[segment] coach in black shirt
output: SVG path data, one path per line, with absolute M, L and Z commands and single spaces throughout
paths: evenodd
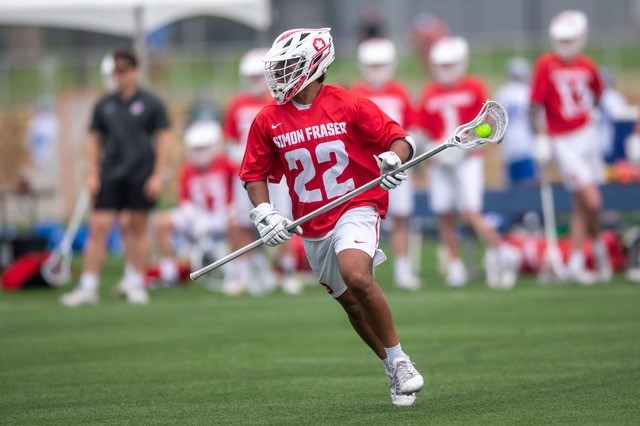
M 136 304 L 148 303 L 148 295 L 145 290 L 142 275 L 148 256 L 146 237 L 149 214 L 162 188 L 162 179 L 168 154 L 170 124 L 163 103 L 153 95 L 140 88 L 138 82 L 139 74 L 137 58 L 129 51 L 118 50 L 112 53 L 113 61 L 112 75 L 117 88 L 115 92 L 105 95 L 95 106 L 86 145 L 87 187 L 94 199 L 94 209 L 90 217 L 90 233 L 85 250 L 84 269 L 78 285 L 72 292 L 64 295 L 61 300 L 62 305 L 71 307 L 98 303 L 99 274 L 106 254 L 107 239 L 110 231 L 120 212 L 124 210 L 129 212 L 130 219 L 125 222 L 127 238 L 127 257 L 137 271 L 133 279 L 127 280 L 127 288 L 123 288 L 129 302 Z

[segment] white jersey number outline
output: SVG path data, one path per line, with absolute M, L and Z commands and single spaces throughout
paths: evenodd
M 315 149 L 315 155 L 318 163 L 335 162 L 330 168 L 323 173 L 322 178 L 324 186 L 324 191 L 328 199 L 330 199 L 341 196 L 354 189 L 356 185 L 352 177 L 341 183 L 337 181 L 338 178 L 348 166 L 349 160 L 344 143 L 340 140 L 336 140 L 318 144 Z M 318 188 L 309 190 L 306 186 L 316 175 L 316 171 L 314 166 L 311 152 L 305 148 L 298 148 L 284 154 L 290 170 L 298 170 L 298 162 L 301 167 L 300 172 L 294 182 L 294 190 L 298 196 L 299 200 L 306 203 L 323 201 L 322 191 Z M 332 158 L 333 153 L 336 159 Z

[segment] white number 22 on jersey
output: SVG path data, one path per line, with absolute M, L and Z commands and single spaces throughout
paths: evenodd
M 323 163 L 334 161 L 331 154 L 335 154 L 335 164 L 323 173 L 322 180 L 326 197 L 330 199 L 341 196 L 355 188 L 353 177 L 339 184 L 337 180 L 347 166 L 349 161 L 344 143 L 339 140 L 318 144 L 315 149 L 315 156 L 318 163 Z M 307 189 L 307 184 L 316 176 L 316 172 L 313 161 L 312 154 L 307 148 L 300 148 L 288 152 L 284 154 L 290 170 L 297 170 L 301 168 L 300 172 L 294 182 L 294 189 L 299 198 L 300 202 L 316 202 L 324 200 L 321 188 Z

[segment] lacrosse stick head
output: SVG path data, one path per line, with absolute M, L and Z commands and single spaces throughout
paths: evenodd
M 50 285 L 56 287 L 61 286 L 69 281 L 71 277 L 71 260 L 70 255 L 62 253 L 56 251 L 50 254 L 41 266 L 40 271 L 43 278 Z
M 501 144 L 508 125 L 508 116 L 507 112 L 503 106 L 496 101 L 488 100 L 484 105 L 480 112 L 473 121 L 462 125 L 457 128 L 453 137 L 447 142 L 452 146 L 467 149 L 473 148 L 488 143 Z M 478 134 L 478 127 L 484 125 L 485 130 L 488 125 L 491 132 L 486 136 L 481 138 Z

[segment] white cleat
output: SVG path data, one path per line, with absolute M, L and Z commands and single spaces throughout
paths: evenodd
M 396 287 L 403 290 L 414 291 L 418 290 L 420 287 L 420 280 L 415 274 L 411 273 L 412 274 L 398 274 L 394 280 Z
M 411 395 L 422 390 L 424 386 L 424 379 L 415 368 L 409 358 L 401 357 L 393 360 L 390 364 L 389 368 L 390 386 L 393 400 L 393 394 L 400 395 Z
M 626 276 L 627 280 L 628 280 L 635 283 L 640 283 L 640 267 L 635 267 L 633 268 L 629 268 L 626 272 Z
M 500 267 L 500 287 L 503 289 L 511 289 L 515 287 L 518 275 L 522 262 L 522 255 L 515 247 L 506 246 L 501 248 L 499 253 Z
M 599 250 L 594 249 L 594 259 L 596 267 L 597 281 L 607 283 L 611 281 L 613 277 L 613 272 L 610 260 L 608 254 Z
M 416 397 L 415 393 L 410 394 L 406 395 L 400 392 L 398 384 L 399 382 L 393 380 L 389 375 L 390 382 L 390 386 L 389 384 L 390 389 L 391 399 L 394 406 L 410 406 L 415 405 Z
M 485 255 L 484 262 L 485 271 L 486 277 L 486 281 L 489 288 L 494 289 L 498 289 L 502 287 L 502 283 L 500 267 L 500 259 L 499 255 L 498 250 L 494 249 L 488 249 Z
M 142 288 L 138 288 L 136 289 L 129 289 L 126 293 L 126 297 L 127 301 L 131 304 L 138 305 L 145 305 L 149 303 L 150 299 L 148 294 L 146 290 Z
M 302 293 L 304 283 L 299 279 L 294 276 L 290 275 L 285 277 L 284 277 L 281 283 L 281 287 L 284 293 L 291 295 L 298 295 Z
M 61 296 L 60 301 L 61 305 L 67 307 L 78 307 L 87 305 L 94 305 L 98 303 L 99 297 L 97 291 L 88 290 L 78 287 L 72 291 Z
M 463 286 L 467 283 L 468 277 L 467 273 L 466 268 L 463 263 L 460 259 L 451 259 L 447 266 L 447 272 L 445 278 L 448 285 L 453 288 L 458 288 Z
M 578 270 L 569 270 L 569 279 L 578 283 L 582 285 L 591 285 L 596 284 L 597 278 L 595 274 L 585 269 Z

